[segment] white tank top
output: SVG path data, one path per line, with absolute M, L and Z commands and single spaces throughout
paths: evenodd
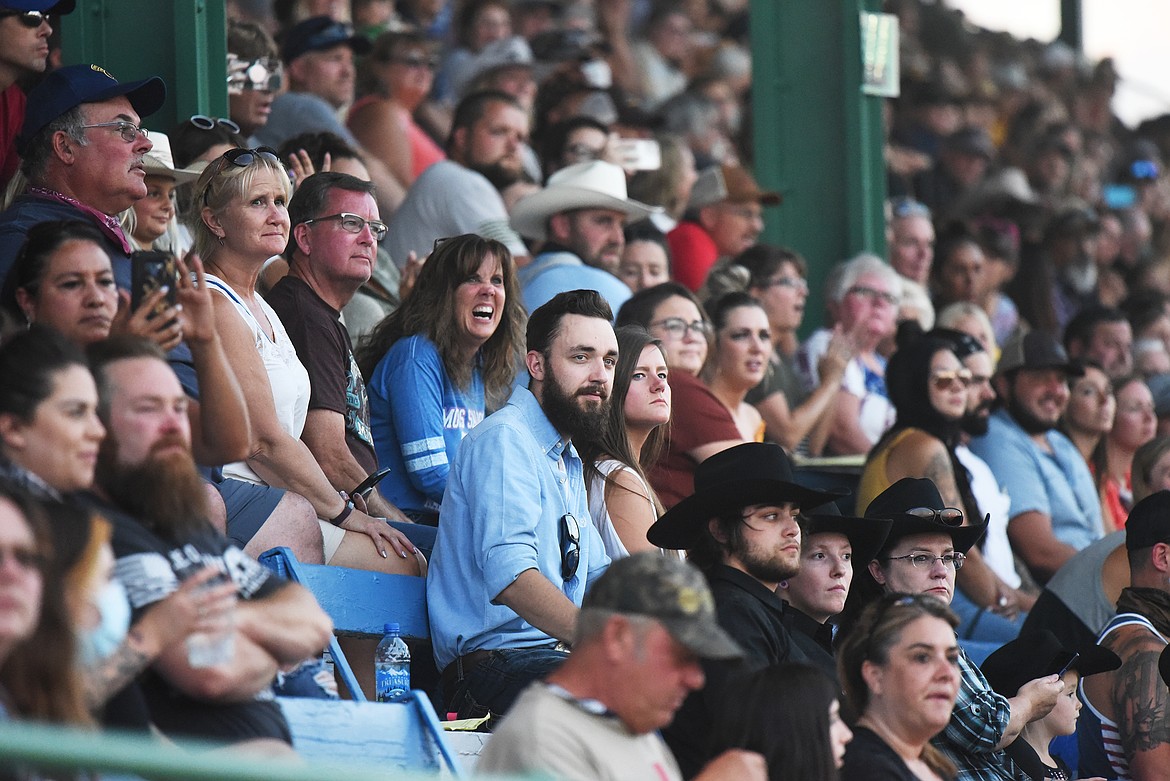
M 300 361 L 280 319 L 262 297 L 257 299 L 271 326 L 274 337 L 270 339 L 247 305 L 223 280 L 209 274 L 205 276 L 212 290 L 228 297 L 253 334 L 255 345 L 267 373 L 277 417 L 282 429 L 295 438 L 299 438 L 305 425 L 310 393 L 310 381 L 308 373 Z M 223 474 L 227 477 L 263 485 L 264 481 L 243 461 L 223 466 Z

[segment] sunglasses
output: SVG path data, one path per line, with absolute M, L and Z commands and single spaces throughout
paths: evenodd
M 578 569 L 580 558 L 580 529 L 576 518 L 570 513 L 565 513 L 560 520 L 559 536 L 561 549 L 562 575 L 563 580 L 568 581 L 574 577 Z
M 963 518 L 963 511 L 957 508 L 949 507 L 938 509 L 926 507 L 915 507 L 903 511 L 903 514 L 914 516 L 921 519 L 929 520 L 949 526 L 961 526 Z
M 891 210 L 893 217 L 897 218 L 918 217 L 923 217 L 930 219 L 932 215 L 930 209 L 924 204 L 918 201 L 908 198 L 899 198 L 891 201 Z
M 956 370 L 938 371 L 931 373 L 931 381 L 936 389 L 942 391 L 965 390 L 973 383 L 973 373 L 968 369 L 958 369 Z
M 198 114 L 190 117 L 188 122 L 196 128 L 205 131 L 209 131 L 213 130 L 217 127 L 224 129 L 234 134 L 242 133 L 239 125 L 230 119 L 222 118 L 217 118 Z
M 35 29 L 48 22 L 49 18 L 48 14 L 38 11 L 5 11 L 0 13 L 0 17 L 16 17 L 21 25 L 31 29 Z
M 228 75 L 227 79 L 229 94 L 238 94 L 245 90 L 275 92 L 281 88 L 283 73 L 283 65 L 278 59 L 265 57 L 252 60 L 243 60 L 229 53 L 228 58 Z

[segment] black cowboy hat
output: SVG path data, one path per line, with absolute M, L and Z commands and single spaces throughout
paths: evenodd
M 782 447 L 774 444 L 753 442 L 739 445 L 717 453 L 698 465 L 694 473 L 695 492 L 667 511 L 648 531 L 647 538 L 653 545 L 669 549 L 687 549 L 694 545 L 709 519 L 727 510 L 756 505 L 776 505 L 789 502 L 801 507 L 818 507 L 848 493 L 840 491 L 821 491 L 803 486 L 793 481 L 793 465 Z
M 1083 677 L 1118 669 L 1122 662 L 1115 653 L 1096 644 L 1088 645 L 1076 650 L 1066 648 L 1050 630 L 1042 629 L 1020 635 L 990 654 L 979 667 L 994 690 L 1006 697 L 1014 697 L 1020 688 L 1029 681 L 1072 669 Z
M 835 503 L 831 502 L 810 512 L 801 514 L 802 540 L 806 540 L 813 535 L 824 533 L 835 533 L 844 535 L 848 540 L 852 550 L 851 555 L 855 567 L 864 565 L 874 558 L 881 549 L 892 526 L 892 521 L 884 518 L 867 518 L 843 516 L 840 512 Z
M 863 515 L 870 519 L 889 519 L 893 522 L 880 553 L 890 550 L 896 542 L 907 536 L 932 533 L 942 533 L 951 537 L 954 548 L 957 552 L 965 553 L 982 538 L 987 528 L 988 516 L 978 525 L 962 526 L 962 514 L 951 520 L 946 519 L 941 512 L 948 509 L 935 484 L 927 478 L 902 478 L 873 499 Z M 907 512 L 923 508 L 936 512 L 933 514 Z

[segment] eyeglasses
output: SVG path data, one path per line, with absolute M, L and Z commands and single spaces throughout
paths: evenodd
M 942 391 L 951 391 L 959 389 L 965 390 L 973 383 L 973 375 L 971 371 L 967 369 L 956 369 L 958 370 L 937 371 L 931 373 L 931 381 L 936 389 Z
M 650 327 L 660 327 L 668 333 L 674 339 L 684 339 L 689 331 L 703 338 L 708 338 L 712 332 L 711 324 L 702 320 L 697 320 L 689 323 L 682 318 L 672 317 L 650 323 Z
M 222 128 L 234 134 L 242 133 L 239 125 L 230 119 L 222 118 L 217 118 L 204 115 L 192 115 L 188 121 L 199 130 L 210 131 L 218 127 Z
M 47 23 L 49 18 L 48 14 L 38 11 L 5 11 L 0 13 L 0 17 L 16 17 L 21 25 L 31 29 L 39 28 L 43 24 Z
M 883 303 L 888 306 L 897 306 L 899 301 L 898 297 L 891 293 L 884 291 L 880 291 L 867 286 L 855 285 L 847 290 L 847 294 L 853 294 L 868 299 L 871 304 Z
M 0 551 L 0 569 L 11 561 L 19 568 L 27 571 L 36 570 L 42 570 L 46 563 L 45 557 L 33 549 L 25 547 L 2 547 Z
M 903 514 L 910 515 L 925 520 L 929 520 L 949 526 L 957 527 L 962 525 L 963 513 L 959 508 L 947 507 L 940 509 L 936 509 L 928 507 L 916 507 L 903 511 Z
M 359 234 L 368 225 L 375 240 L 380 241 L 385 238 L 388 228 L 385 223 L 375 220 L 368 220 L 352 213 L 340 213 L 306 220 L 302 224 L 307 225 L 327 220 L 339 222 L 342 229 L 350 233 Z
M 86 125 L 82 125 L 80 129 L 107 128 L 116 129 L 124 142 L 131 143 L 136 141 L 139 136 L 146 136 L 147 130 L 143 127 L 124 120 Z
M 580 529 L 576 518 L 570 513 L 565 513 L 560 520 L 559 536 L 561 549 L 562 577 L 565 581 L 571 580 L 576 574 L 580 559 Z
M 252 60 L 243 60 L 234 54 L 228 53 L 227 81 L 229 94 L 237 94 L 246 90 L 276 92 L 280 90 L 283 76 L 283 65 L 278 59 L 265 57 Z
M 888 557 L 886 561 L 908 560 L 915 569 L 930 569 L 936 561 L 942 563 L 945 567 L 957 570 L 961 569 L 966 557 L 963 553 L 955 552 L 937 556 L 926 554 L 910 554 L 894 557 Z
M 807 281 L 800 277 L 783 276 L 769 280 L 761 286 L 765 289 L 778 286 L 790 288 L 803 293 L 808 293 L 809 289 Z

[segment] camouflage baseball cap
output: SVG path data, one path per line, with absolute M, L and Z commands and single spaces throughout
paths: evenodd
M 695 567 L 673 556 L 652 552 L 642 552 L 614 561 L 583 599 L 582 609 L 599 609 L 623 614 L 645 616 L 659 621 L 675 640 L 703 659 L 740 659 L 743 655 L 742 650 L 717 622 L 713 597 L 702 573 Z

